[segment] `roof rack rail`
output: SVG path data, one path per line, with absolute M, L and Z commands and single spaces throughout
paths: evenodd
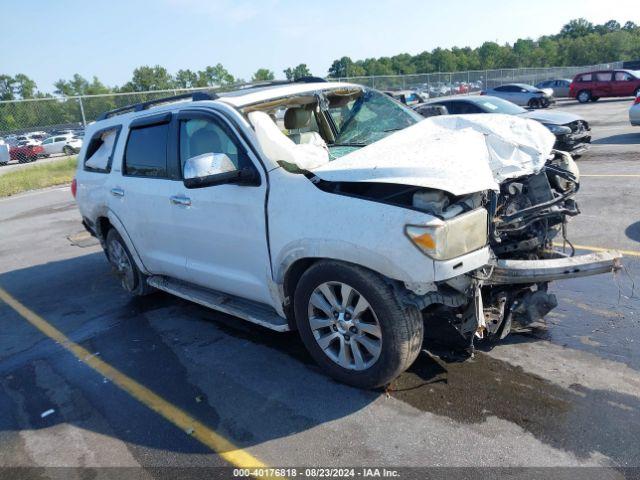
M 159 104 L 172 102 L 187 99 L 191 99 L 192 101 L 213 100 L 220 98 L 215 93 L 211 93 L 199 91 L 196 92 L 166 97 L 121 107 L 102 113 L 97 119 L 97 121 L 103 120 L 111 117 L 117 115 L 129 112 L 138 112 Z

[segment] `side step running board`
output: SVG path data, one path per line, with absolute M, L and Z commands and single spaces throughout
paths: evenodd
M 239 317 L 245 320 L 279 332 L 290 330 L 287 320 L 278 315 L 272 307 L 262 304 L 198 286 L 163 276 L 150 276 L 146 282 L 151 286 L 204 306 L 227 314 Z

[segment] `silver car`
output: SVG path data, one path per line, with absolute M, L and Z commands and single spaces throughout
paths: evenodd
M 636 126 L 640 126 L 640 95 L 638 95 L 635 100 L 634 104 L 630 107 L 629 112 L 629 117 L 631 125 Z
M 537 89 L 551 89 L 553 92 L 553 96 L 557 98 L 565 97 L 569 97 L 569 91 L 572 79 L 551 79 L 540 82 L 535 85 Z
M 482 91 L 480 95 L 490 95 L 504 99 L 521 106 L 532 108 L 545 108 L 555 102 L 552 89 L 547 89 L 543 90 L 527 84 L 514 83 L 500 86 Z

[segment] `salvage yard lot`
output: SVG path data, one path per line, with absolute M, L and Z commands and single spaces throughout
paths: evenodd
M 320 374 L 295 334 L 277 334 L 161 293 L 133 300 L 120 288 L 96 242 L 82 233 L 80 218 L 68 188 L 55 188 L 0 200 L 0 289 L 0 386 L 0 466 L 242 466 L 258 460 L 269 466 L 524 466 L 573 466 L 640 467 L 640 302 L 632 284 L 640 284 L 640 128 L 628 127 L 628 98 L 582 105 L 563 101 L 556 107 L 583 115 L 593 125 L 594 147 L 579 162 L 583 179 L 577 199 L 583 213 L 569 225 L 569 237 L 580 248 L 616 248 L 625 251 L 624 268 L 619 274 L 577 279 L 551 285 L 560 302 L 544 323 L 510 337 L 493 349 L 482 349 L 473 360 L 462 363 L 435 357 L 425 349 L 411 369 L 392 384 L 387 392 L 365 392 L 339 384 Z M 598 478 L 616 478 L 616 472 L 598 471 Z

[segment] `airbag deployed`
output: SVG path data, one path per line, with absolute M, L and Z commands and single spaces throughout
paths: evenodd
M 255 111 L 248 114 L 249 121 L 253 125 L 258 142 L 265 156 L 276 162 L 285 162 L 291 164 L 295 164 L 298 168 L 306 170 L 319 167 L 329 162 L 329 155 L 327 149 L 320 145 L 311 143 L 307 144 L 297 144 L 285 136 L 273 121 L 265 112 Z

